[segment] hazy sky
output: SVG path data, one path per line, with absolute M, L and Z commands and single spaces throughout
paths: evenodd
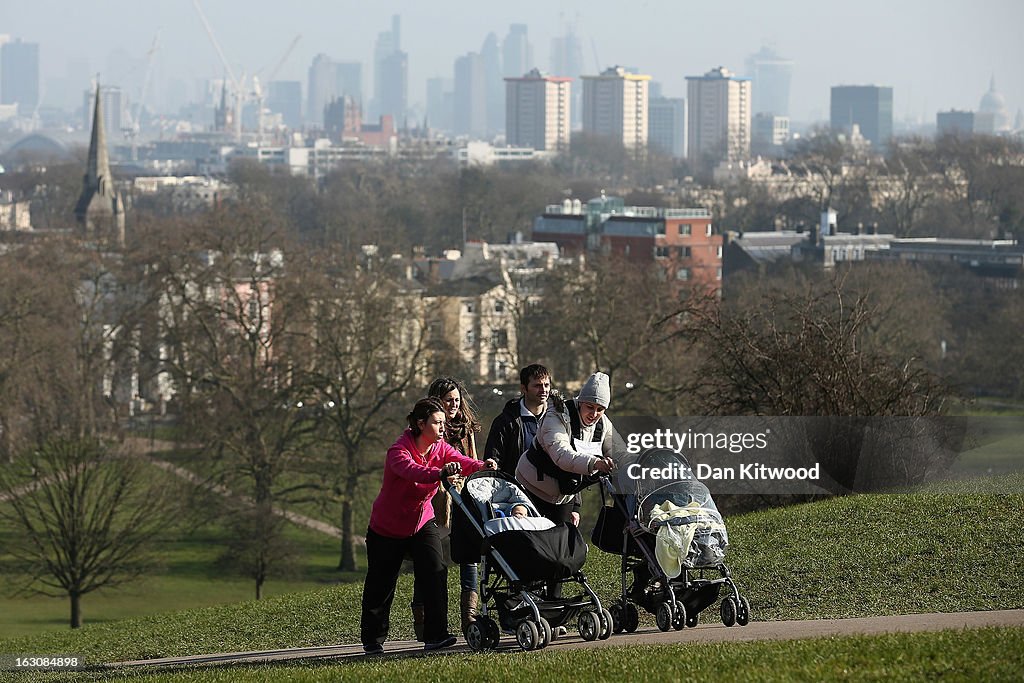
M 662 83 L 667 96 L 685 96 L 685 79 L 721 64 L 742 74 L 746 57 L 766 44 L 795 62 L 790 111 L 795 120 L 828 118 L 829 86 L 840 84 L 893 85 L 896 120 L 911 117 L 933 122 L 936 110 L 976 109 L 993 75 L 1013 117 L 1024 104 L 1024 0 L 741 0 L 723 1 L 661 0 L 614 1 L 526 0 L 495 2 L 460 0 L 388 0 L 353 2 L 346 0 L 202 0 L 202 5 L 226 55 L 236 70 L 268 74 L 297 34 L 301 39 L 275 78 L 302 81 L 305 95 L 307 69 L 316 53 L 364 63 L 364 94 L 372 89 L 371 65 L 376 34 L 389 28 L 392 13 L 402 16 L 402 43 L 409 56 L 409 101 L 423 104 L 426 77 L 452 77 L 454 57 L 479 49 L 489 31 L 504 39 L 510 23 L 527 23 L 537 65 L 547 70 L 550 41 L 571 23 L 581 40 L 588 74 L 613 64 L 635 67 Z M 174 78 L 187 84 L 190 95 L 199 80 L 221 77 L 224 71 L 190 0 L 0 0 L 0 33 L 40 44 L 44 86 L 62 79 L 74 88 L 85 89 L 83 78 L 100 70 L 104 82 L 138 80 L 142 61 L 159 29 L 160 36 L 151 88 L 170 90 Z

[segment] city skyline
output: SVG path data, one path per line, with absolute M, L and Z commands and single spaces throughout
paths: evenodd
M 637 3 L 627 8 L 613 3 L 524 0 L 512 6 L 486 6 L 461 0 L 440 0 L 428 6 L 407 0 L 375 4 L 301 2 L 283 7 L 266 0 L 203 0 L 200 4 L 234 72 L 268 76 L 298 35 L 302 35 L 278 69 L 274 79 L 299 81 L 308 97 L 307 71 L 318 53 L 336 60 L 363 62 L 365 84 L 373 83 L 374 42 L 396 14 L 402 17 L 402 49 L 408 53 L 408 101 L 420 113 L 425 108 L 427 78 L 452 78 L 455 58 L 480 49 L 489 32 L 503 40 L 512 24 L 526 24 L 536 66 L 549 72 L 551 41 L 571 29 L 580 40 L 585 74 L 597 74 L 614 64 L 635 68 L 662 84 L 665 97 L 686 96 L 686 78 L 720 65 L 744 76 L 748 58 L 766 45 L 793 64 L 790 113 L 795 121 L 828 121 L 830 87 L 838 85 L 880 85 L 894 88 L 894 117 L 934 123 L 936 111 L 976 110 L 993 75 L 1013 117 L 1024 105 L 1024 80 L 1018 72 L 1024 53 L 1015 32 L 1024 22 L 1024 3 L 1002 0 L 959 1 L 938 7 L 920 0 L 892 3 L 864 0 L 854 10 L 807 0 L 782 0 L 769 6 L 743 0 L 725 8 L 658 0 Z M 41 96 L 43 107 L 62 101 L 81 103 L 82 91 L 98 71 L 104 84 L 123 85 L 130 95 L 159 31 L 147 105 L 156 108 L 173 93 L 193 100 L 201 82 L 224 77 L 224 68 L 190 0 L 154 0 L 143 5 L 122 0 L 107 0 L 98 7 L 54 0 L 18 1 L 0 7 L 0 34 L 40 44 Z

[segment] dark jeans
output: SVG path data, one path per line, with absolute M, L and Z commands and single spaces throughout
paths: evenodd
M 448 606 L 447 569 L 443 560 L 440 539 L 436 524 L 432 520 L 413 536 L 400 539 L 385 537 L 368 528 L 366 537 L 367 559 L 367 571 L 362 598 L 361 641 L 364 646 L 376 643 L 383 644 L 389 632 L 391 608 L 395 595 L 397 581 L 403 560 L 407 553 L 412 557 L 414 569 L 414 583 L 417 594 L 422 597 L 424 608 L 424 639 L 427 643 L 442 640 L 448 633 L 447 611 Z

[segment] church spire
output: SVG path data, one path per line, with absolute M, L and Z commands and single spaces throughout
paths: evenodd
M 97 79 L 93 121 L 86 171 L 83 180 L 83 188 L 75 208 L 75 215 L 81 231 L 85 237 L 109 242 L 119 246 L 124 244 L 124 228 L 125 220 L 123 203 L 114 186 L 111 174 L 105 132 L 100 84 Z

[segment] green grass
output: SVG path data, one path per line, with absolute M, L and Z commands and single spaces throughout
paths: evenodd
M 102 590 L 86 595 L 81 602 L 86 626 L 115 625 L 119 620 L 151 614 L 248 601 L 254 598 L 255 585 L 251 579 L 228 575 L 218 566 L 217 559 L 227 542 L 227 532 L 214 524 L 208 524 L 181 537 L 167 539 L 158 544 L 154 554 L 160 559 L 155 572 L 117 590 Z M 310 590 L 341 581 L 361 580 L 362 574 L 337 573 L 339 542 L 331 537 L 303 528 L 289 525 L 285 536 L 297 551 L 296 559 L 283 576 L 272 578 L 264 585 L 264 596 L 272 596 Z M 24 582 L 24 578 L 7 569 L 0 583 L 0 638 L 10 638 L 49 631 L 64 631 L 68 629 L 69 607 L 67 599 L 14 593 Z M 0 536 L 0 547 L 14 540 L 9 533 Z
M 468 654 L 336 663 L 299 663 L 125 671 L 116 673 L 117 680 L 165 682 L 200 681 L 212 683 L 258 681 L 356 681 L 401 680 L 406 682 L 475 680 L 512 681 L 582 680 L 589 681 L 730 681 L 749 680 L 771 682 L 843 680 L 862 681 L 1018 681 L 1024 661 L 1024 628 L 988 628 L 920 633 L 838 637 L 787 641 L 708 643 L 544 651 L 533 653 L 510 652 L 473 655 Z M 111 680 L 111 672 L 40 675 L 43 680 Z
M 854 496 L 740 516 L 728 520 L 732 545 L 729 560 L 735 578 L 751 602 L 754 620 L 768 620 L 1024 608 L 1024 565 L 1015 553 L 1024 519 L 1024 477 L 979 482 L 942 484 L 925 493 Z M 94 662 L 188 654 L 357 642 L 361 582 L 250 602 L 92 625 L 75 632 L 55 632 L 24 639 L 0 640 L 0 652 L 78 652 Z M 585 568 L 593 586 L 604 599 L 617 591 L 618 557 L 594 550 Z M 411 637 L 407 606 L 411 592 L 411 576 L 402 576 L 393 612 L 392 639 Z M 1009 483 L 1017 494 L 991 493 L 991 488 Z M 451 593 L 457 589 L 457 570 L 448 573 Z M 455 623 L 457 600 L 450 600 L 451 623 Z

